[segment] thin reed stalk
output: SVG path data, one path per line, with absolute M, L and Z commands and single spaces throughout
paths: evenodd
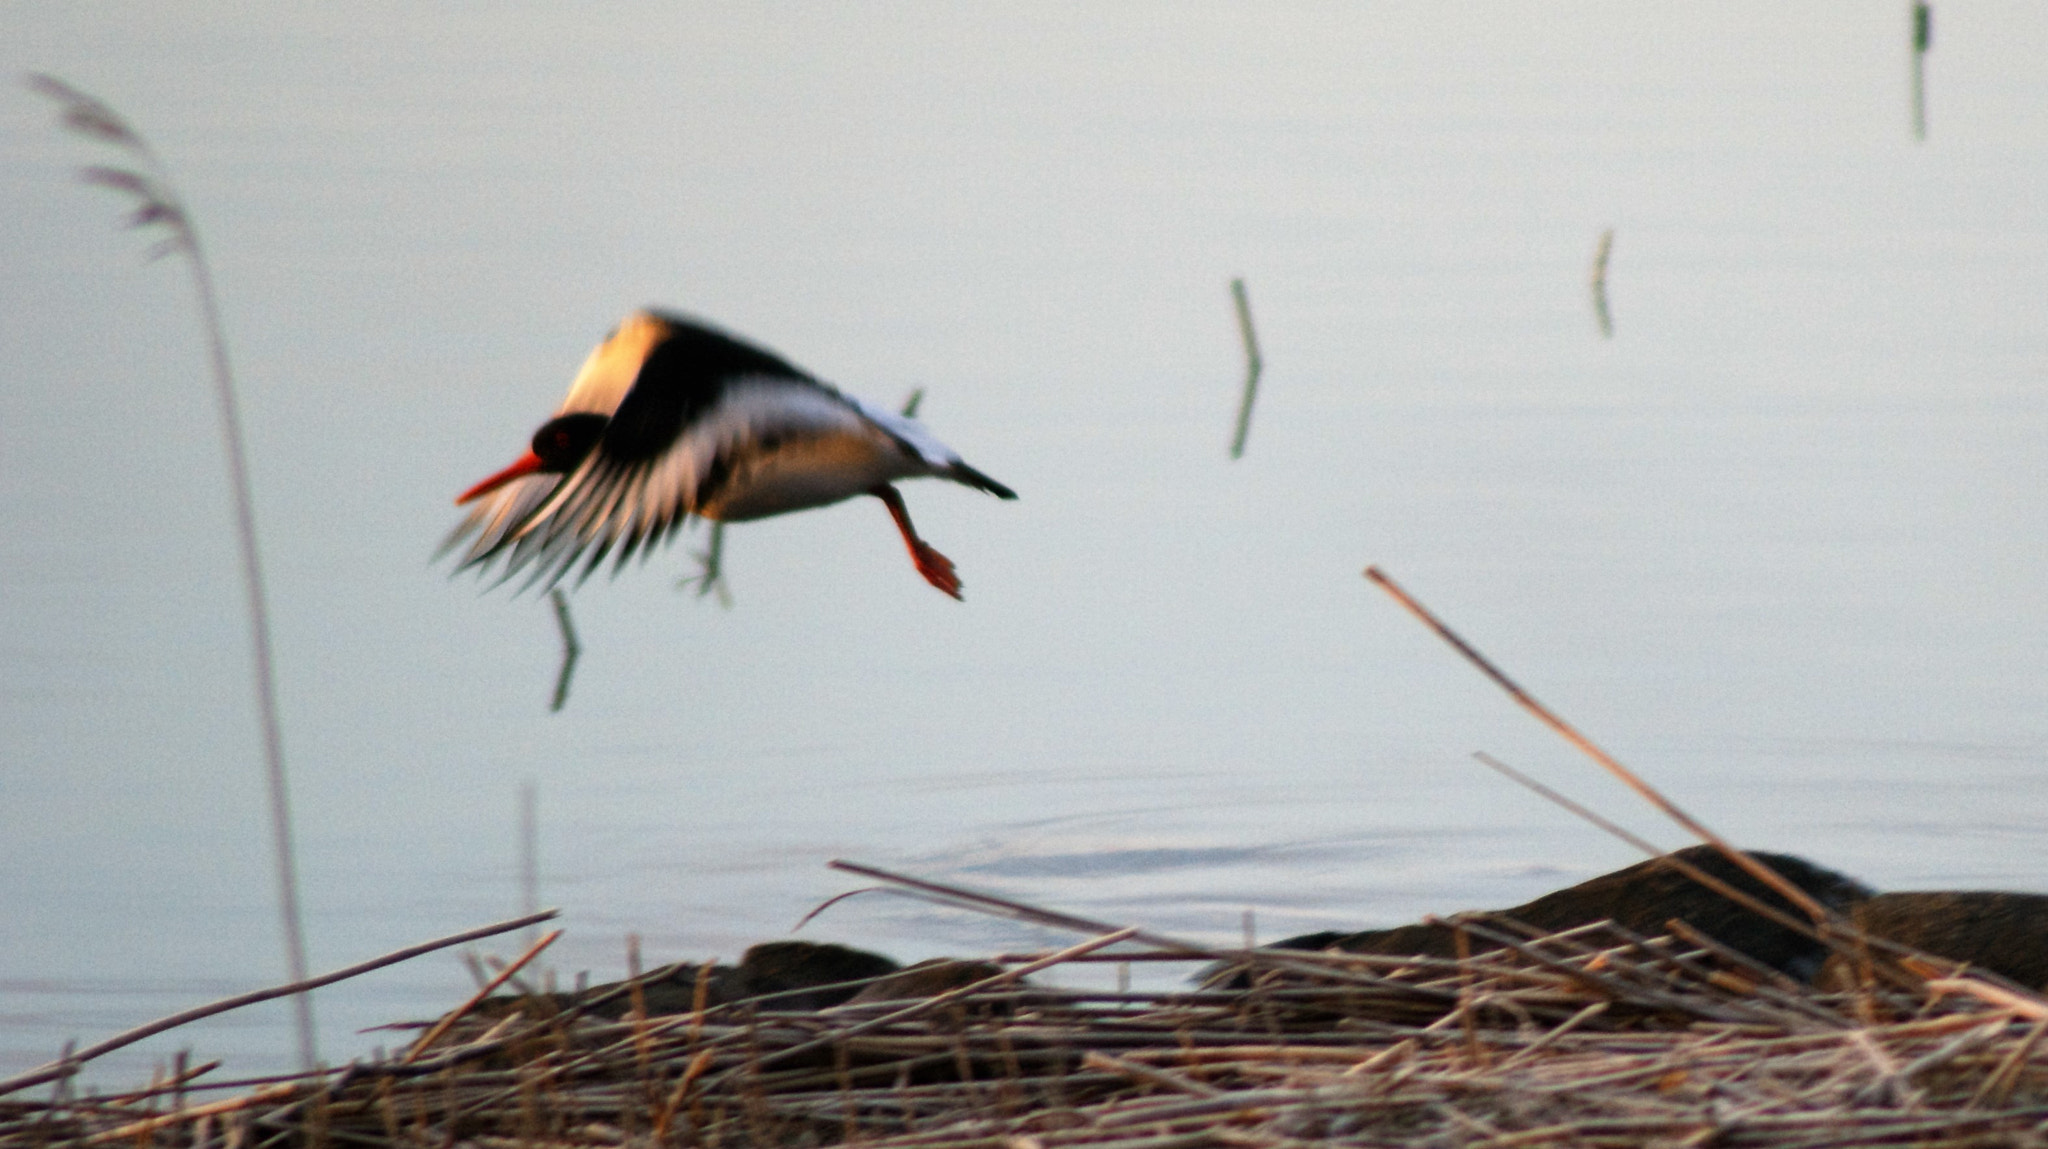
M 1595 314 L 1601 335 L 1605 340 L 1613 337 L 1613 326 L 1607 291 L 1607 275 L 1614 237 L 1614 230 L 1610 228 L 1603 232 L 1596 249 L 1590 277 L 1590 286 Z
M 446 1031 L 494 991 L 514 977 L 518 971 L 530 962 L 562 935 L 563 931 L 558 928 L 548 932 L 532 944 L 517 958 L 477 991 L 473 996 L 422 1035 L 400 1060 L 404 1065 L 416 1062 Z
M 135 204 L 129 227 L 161 229 L 165 236 L 151 248 L 151 258 L 182 254 L 192 279 L 208 341 L 221 435 L 228 465 L 252 646 L 252 667 L 264 755 L 279 909 L 289 979 L 307 981 L 307 964 L 289 797 L 275 684 L 270 627 L 244 443 L 229 356 L 210 265 L 190 213 L 169 176 L 168 169 L 141 135 L 107 104 L 55 77 L 40 74 L 29 77 L 29 87 L 61 105 L 61 122 L 70 131 L 125 152 L 141 169 L 90 165 L 82 171 L 83 180 L 129 197 Z M 317 1064 L 317 1039 L 310 992 L 299 992 L 293 1002 L 301 1065 L 309 1071 Z
M 1232 460 L 1241 458 L 1245 450 L 1253 408 L 1263 367 L 1263 362 L 1248 300 L 1248 292 L 1243 277 L 1231 280 L 1232 297 L 1246 360 L 1246 376 L 1230 452 Z
M 1678 824 L 1808 914 L 1818 926 L 1838 917 L 1793 883 L 1730 843 L 1700 822 L 1532 696 L 1376 566 L 1368 566 L 1363 575 L 1399 603 L 1509 695 L 1520 706 Z
M 550 589 L 550 599 L 563 643 L 563 652 L 550 705 L 550 712 L 560 712 L 567 702 L 574 671 L 581 652 L 581 647 L 574 627 L 566 594 L 558 587 Z
M 1925 60 L 1932 43 L 1932 17 L 1930 4 L 1923 0 L 1915 0 L 1912 7 L 1911 96 L 1912 123 L 1915 139 L 1924 142 L 1927 132 L 1925 89 Z

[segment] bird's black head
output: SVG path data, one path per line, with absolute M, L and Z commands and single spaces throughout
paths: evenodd
M 532 451 L 541 461 L 541 470 L 564 473 L 574 470 L 602 440 L 609 418 L 602 414 L 584 412 L 568 414 L 552 419 L 536 431 L 531 442 Z

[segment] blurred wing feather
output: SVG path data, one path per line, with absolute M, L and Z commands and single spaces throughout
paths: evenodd
M 616 551 L 615 572 L 636 552 L 644 556 L 667 539 L 695 512 L 708 480 L 728 469 L 730 459 L 761 443 L 858 431 L 871 409 L 808 379 L 772 375 L 747 377 L 727 383 L 719 400 L 686 425 L 668 448 L 645 458 L 622 459 L 602 445 L 568 475 L 535 474 L 518 479 L 481 500 L 443 545 L 442 554 L 469 542 L 458 569 L 500 567 L 500 582 L 532 568 L 525 587 L 551 586 L 583 560 L 585 579 Z M 888 426 L 890 433 L 929 459 L 924 446 Z

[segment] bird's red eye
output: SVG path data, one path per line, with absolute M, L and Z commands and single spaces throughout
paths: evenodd
M 603 437 L 608 420 L 604 415 L 585 412 L 561 416 L 549 421 L 536 431 L 531 441 L 533 453 L 541 458 L 547 470 L 554 472 L 565 472 L 573 469 L 595 448 Z

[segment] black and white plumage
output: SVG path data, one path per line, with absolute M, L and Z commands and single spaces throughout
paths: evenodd
M 473 508 L 444 544 L 444 551 L 468 544 L 459 568 L 499 566 L 503 580 L 530 568 L 529 583 L 552 584 L 581 563 L 585 577 L 611 557 L 615 567 L 667 540 L 689 517 L 740 522 L 874 494 L 887 505 L 921 575 L 941 591 L 961 597 L 951 562 L 917 537 L 893 481 L 935 475 L 1012 500 L 1016 493 L 968 465 L 914 420 L 840 392 L 776 356 L 693 320 L 650 310 L 631 314 L 591 353 L 554 416 L 536 432 L 526 455 L 457 497 Z

